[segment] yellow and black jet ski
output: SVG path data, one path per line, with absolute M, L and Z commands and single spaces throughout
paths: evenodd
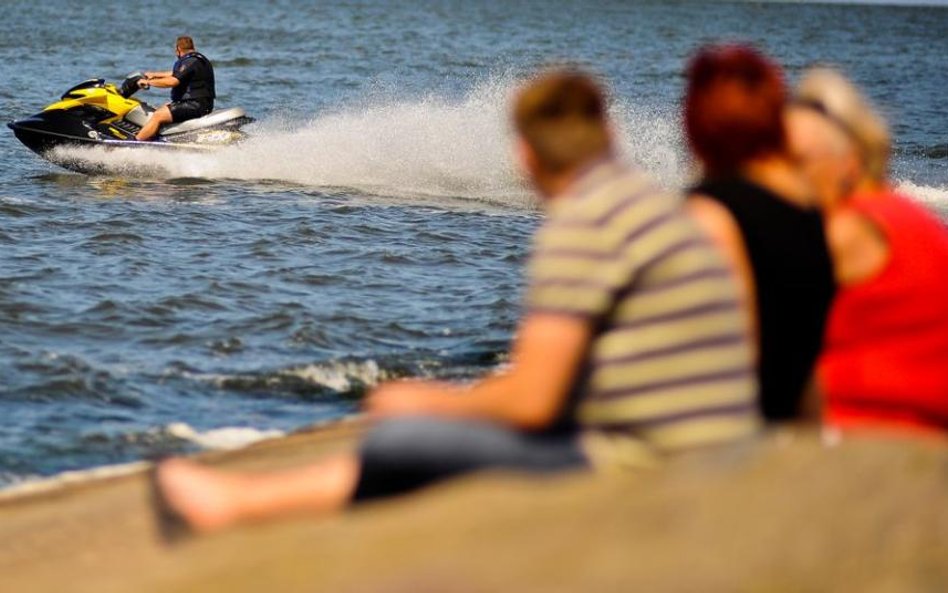
M 155 109 L 147 104 L 131 97 L 139 89 L 138 81 L 145 76 L 141 73 L 130 74 L 119 87 L 102 79 L 90 79 L 76 85 L 65 92 L 59 100 L 36 114 L 7 124 L 22 143 L 41 156 L 47 157 L 51 149 L 64 145 L 103 145 L 113 147 L 159 147 L 171 149 L 206 149 L 238 142 L 247 135 L 239 129 L 253 120 L 242 108 L 236 107 L 215 110 L 205 116 L 183 122 L 163 126 L 154 140 L 147 142 L 136 142 L 135 136 Z

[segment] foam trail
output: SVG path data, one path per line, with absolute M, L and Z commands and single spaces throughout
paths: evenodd
M 260 441 L 285 436 L 284 431 L 274 430 L 259 430 L 247 427 L 224 427 L 201 432 L 182 422 L 168 424 L 164 429 L 166 433 L 177 438 L 195 443 L 206 449 L 222 449 L 227 450 L 241 448 Z
M 683 162 L 682 157 L 684 153 L 680 119 L 677 113 L 635 105 L 624 101 L 618 101 L 612 107 L 610 115 L 615 126 L 620 152 L 624 158 L 645 168 L 665 187 L 674 190 L 680 189 L 690 173 Z
M 251 137 L 239 146 L 228 147 L 212 153 L 185 154 L 156 150 L 108 150 L 100 148 L 59 148 L 57 158 L 82 161 L 117 175 L 163 179 L 187 177 L 252 181 L 277 181 L 319 188 L 348 188 L 372 195 L 469 199 L 522 207 L 533 205 L 531 194 L 520 179 L 512 163 L 512 147 L 508 108 L 520 80 L 506 76 L 484 80 L 459 99 L 433 95 L 411 100 L 378 97 L 300 122 L 276 118 L 251 126 Z M 650 171 L 665 187 L 678 188 L 688 179 L 677 112 L 645 107 L 620 99 L 613 104 L 611 115 L 616 125 L 620 153 Z M 948 211 L 948 188 L 928 187 L 904 179 L 897 183 L 900 190 L 941 211 Z
M 0 502 L 14 500 L 21 497 L 60 490 L 75 484 L 85 483 L 91 481 L 108 479 L 140 473 L 146 470 L 152 465 L 148 462 L 139 461 L 128 463 L 95 467 L 89 469 L 63 472 L 55 476 L 47 478 L 36 476 L 27 476 L 21 481 L 0 489 Z
M 527 207 L 533 201 L 513 166 L 508 106 L 519 81 L 506 76 L 481 82 L 459 100 L 433 95 L 413 100 L 374 99 L 330 113 L 318 115 L 304 124 L 275 118 L 249 127 L 252 137 L 240 145 L 207 154 L 181 154 L 155 150 L 60 149 L 59 158 L 79 160 L 121 175 L 166 178 L 192 177 L 254 181 L 271 180 L 323 188 L 351 188 L 375 195 L 465 198 Z M 614 109 L 623 152 L 652 170 L 665 183 L 672 186 L 679 181 L 677 118 L 619 103 Z
M 300 382 L 315 387 L 326 388 L 342 394 L 350 393 L 365 387 L 371 387 L 390 377 L 389 372 L 381 368 L 375 360 L 370 359 L 365 361 L 332 361 L 282 369 L 261 374 L 204 374 L 182 373 L 186 377 L 210 382 L 221 388 L 233 388 L 265 386 L 270 389 L 291 388 Z
M 896 181 L 897 190 L 923 203 L 933 207 L 943 212 L 948 212 L 948 187 L 934 187 L 922 186 L 907 180 Z

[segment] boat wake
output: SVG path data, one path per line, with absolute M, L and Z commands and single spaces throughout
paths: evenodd
M 513 143 L 507 108 L 520 82 L 510 76 L 487 79 L 459 98 L 431 95 L 413 99 L 372 98 L 316 116 L 300 125 L 298 119 L 278 115 L 247 127 L 251 137 L 239 144 L 208 153 L 188 153 L 158 150 L 117 150 L 101 147 L 56 149 L 54 160 L 81 164 L 81 168 L 112 176 L 159 180 L 183 178 L 285 183 L 328 190 L 341 189 L 377 196 L 467 199 L 517 207 L 530 207 L 534 200 L 512 163 Z M 619 100 L 611 106 L 622 155 L 646 168 L 667 188 L 680 188 L 691 176 L 680 131 L 679 115 L 670 108 L 664 110 Z M 948 208 L 948 188 L 928 187 L 905 180 L 899 184 L 905 192 L 941 209 Z
M 923 203 L 932 208 L 941 214 L 943 219 L 948 219 L 948 187 L 935 187 L 920 185 L 908 180 L 896 181 L 897 190 Z
M 460 98 L 430 95 L 410 100 L 371 98 L 360 104 L 317 115 L 301 126 L 298 120 L 275 116 L 247 127 L 251 137 L 242 143 L 207 154 L 189 154 L 156 150 L 111 150 L 102 147 L 58 149 L 54 158 L 110 175 L 152 179 L 195 178 L 280 182 L 320 188 L 347 188 L 372 195 L 463 198 L 525 206 L 533 202 L 512 163 L 512 138 L 507 108 L 518 83 L 509 77 L 484 81 Z M 679 182 L 680 144 L 675 116 L 619 102 L 614 108 L 625 153 L 657 174 L 669 185 Z

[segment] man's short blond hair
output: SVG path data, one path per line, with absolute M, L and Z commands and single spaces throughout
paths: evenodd
M 545 72 L 526 83 L 517 96 L 514 105 L 514 121 L 517 131 L 534 152 L 543 167 L 552 172 L 561 172 L 579 165 L 608 151 L 610 147 L 605 96 L 599 84 L 590 76 L 579 71 L 566 69 Z
M 195 48 L 193 40 L 190 36 L 182 35 L 177 38 L 176 43 L 176 48 L 181 51 L 194 50 Z
M 863 165 L 865 176 L 875 181 L 883 181 L 887 178 L 891 146 L 890 134 L 885 120 L 851 82 L 839 72 L 830 68 L 821 67 L 809 69 L 804 75 L 796 90 L 795 100 L 804 105 L 812 105 L 822 112 L 844 132 L 857 148 Z

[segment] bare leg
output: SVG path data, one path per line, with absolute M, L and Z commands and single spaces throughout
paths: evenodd
M 154 112 L 144 126 L 139 132 L 136 137 L 137 140 L 142 141 L 149 140 L 157 134 L 161 125 L 172 122 L 172 116 L 168 106 L 163 106 Z
M 329 458 L 318 464 L 274 473 L 251 474 L 230 473 L 203 466 L 184 459 L 169 460 L 160 466 L 158 472 L 158 484 L 169 506 L 182 516 L 194 530 L 204 533 L 218 530 L 237 523 L 299 513 L 328 513 L 340 510 L 349 502 L 359 479 L 360 463 L 354 453 Z

